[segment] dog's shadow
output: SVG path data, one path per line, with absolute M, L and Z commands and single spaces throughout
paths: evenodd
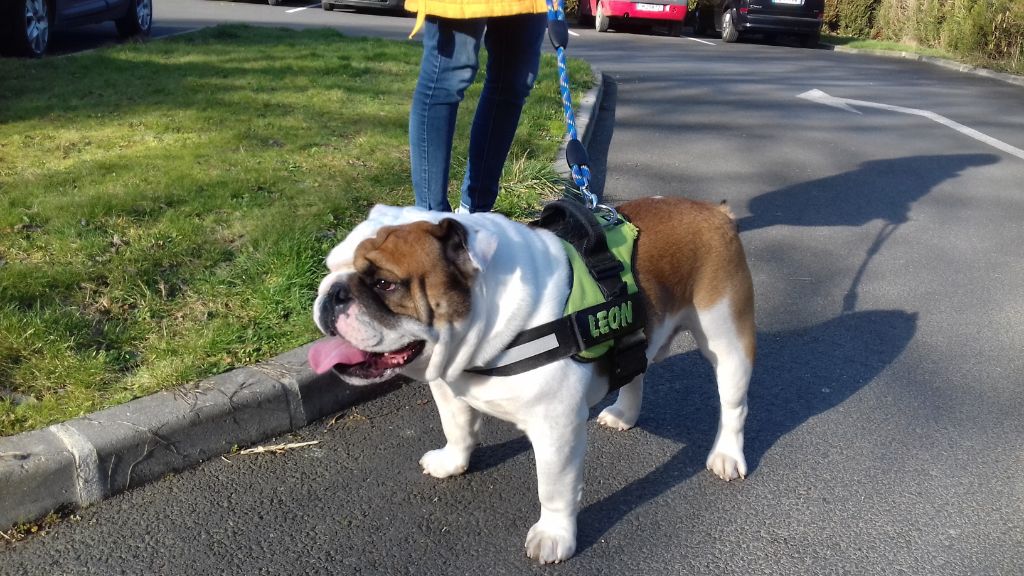
M 814 416 L 834 408 L 869 383 L 901 354 L 916 332 L 917 314 L 895 310 L 851 312 L 808 328 L 776 333 L 758 333 L 758 355 L 749 391 L 749 413 L 745 434 L 745 451 L 749 474 L 755 474 L 762 457 L 780 438 Z M 719 402 L 713 371 L 697 350 L 691 350 L 652 366 L 647 373 L 642 411 L 637 428 L 678 443 L 681 447 L 673 456 L 646 475 L 583 509 L 578 519 L 578 547 L 581 552 L 592 545 L 633 510 L 654 499 L 705 469 L 705 459 L 716 434 Z M 528 440 L 521 436 L 505 442 L 481 447 L 474 454 L 471 470 L 480 471 L 498 465 L 530 449 Z M 591 432 L 589 440 L 593 444 L 600 440 Z M 608 402 L 595 406 L 592 417 Z
M 812 417 L 834 408 L 869 383 L 901 354 L 916 332 L 917 315 L 901 311 L 862 311 L 843 315 L 805 329 L 758 335 L 758 354 L 749 392 L 749 414 L 745 433 L 745 451 L 749 473 L 754 474 L 763 456 L 781 437 Z M 705 460 L 717 431 L 718 399 L 713 370 L 695 349 L 652 366 L 646 381 L 644 407 L 637 426 L 648 432 L 677 442 L 683 447 L 667 461 L 645 476 L 584 509 L 579 516 L 579 546 L 581 550 L 600 540 L 601 536 L 633 509 L 659 496 L 705 468 Z

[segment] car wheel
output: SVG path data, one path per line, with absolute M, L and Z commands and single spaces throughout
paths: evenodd
M 721 38 L 725 43 L 735 43 L 739 38 L 739 33 L 735 26 L 735 9 L 730 9 L 723 14 Z
M 138 36 L 145 36 L 149 34 L 151 29 L 152 23 L 153 7 L 152 0 L 130 0 L 130 5 L 128 11 L 123 17 L 115 21 L 116 28 L 119 35 L 123 38 Z
M 322 9 L 326 11 L 333 11 L 334 9 L 334 5 L 328 2 L 323 2 L 321 5 Z
M 48 46 L 49 32 L 49 11 L 45 0 L 13 0 L 0 13 L 0 19 L 6 20 L 9 28 L 1 30 L 6 38 L 0 41 L 0 50 L 8 54 L 21 56 L 38 57 L 44 55 Z
M 820 32 L 801 37 L 801 46 L 808 48 L 817 48 L 820 43 Z
M 673 22 L 669 27 L 668 34 L 672 37 L 678 37 L 682 36 L 683 32 L 683 22 Z
M 610 23 L 610 18 L 604 14 L 603 3 L 599 2 L 597 5 L 597 11 L 594 18 L 596 31 L 601 32 L 605 32 L 609 29 Z
M 281 1 L 282 0 L 268 0 L 268 4 L 272 6 L 276 6 L 280 5 Z

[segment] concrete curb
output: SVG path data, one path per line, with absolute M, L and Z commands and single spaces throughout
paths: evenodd
M 311 343 L 254 366 L 241 368 L 207 379 L 188 391 L 165 391 L 39 430 L 0 439 L 0 529 L 36 519 L 55 510 L 66 510 L 91 505 L 105 498 L 230 451 L 234 447 L 253 443 L 306 426 L 314 421 L 398 388 L 398 383 L 363 388 L 344 385 L 330 373 L 318 376 L 309 369 L 305 359 Z
M 0 438 L 0 531 L 42 517 L 51 512 L 88 506 L 116 494 L 231 451 L 233 447 L 253 444 L 303 427 L 319 419 L 390 392 L 402 385 L 397 382 L 368 387 L 347 386 L 330 373 L 318 376 L 310 370 L 305 356 L 313 342 L 256 365 L 236 369 L 200 382 L 194 389 L 161 392 L 43 429 Z M 576 128 L 584 144 L 589 140 L 601 97 L 603 76 L 595 70 L 596 86 L 580 99 Z M 564 143 L 555 167 L 564 165 Z
M 994 79 L 1020 86 L 1024 86 L 1024 76 L 999 72 L 951 60 L 901 51 L 891 51 L 867 49 L 858 49 L 828 44 L 834 51 L 843 53 L 862 54 L 919 61 L 965 73 L 969 73 Z

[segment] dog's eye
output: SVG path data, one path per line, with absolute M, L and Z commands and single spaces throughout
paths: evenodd
M 384 292 L 388 292 L 392 291 L 397 287 L 396 283 L 383 279 L 377 279 L 374 283 L 374 288 L 379 291 Z

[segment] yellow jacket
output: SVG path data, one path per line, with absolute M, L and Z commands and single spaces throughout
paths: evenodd
M 519 14 L 542 13 L 547 12 L 547 5 L 546 0 L 406 0 L 405 10 L 417 13 L 417 20 L 413 31 L 410 36 L 414 35 L 420 28 L 427 15 L 456 19 L 465 19 L 515 15 Z

